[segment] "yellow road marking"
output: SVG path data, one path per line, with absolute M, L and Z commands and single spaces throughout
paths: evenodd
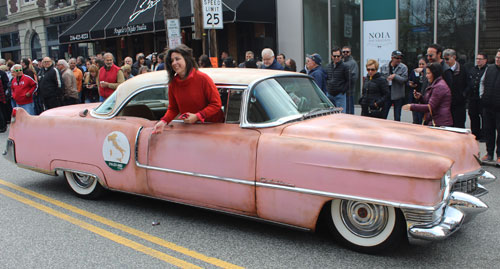
M 11 198 L 28 205 L 54 216 L 67 221 L 78 226 L 115 242 L 133 249 L 166 262 L 179 267 L 186 268 L 202 268 L 195 265 L 184 261 L 166 254 L 133 241 L 83 221 L 55 210 L 13 193 L 1 188 L 0 189 L 0 193 Z
M 244 268 L 239 266 L 226 262 L 216 258 L 210 257 L 175 244 L 155 236 L 153 236 L 138 230 L 116 222 L 65 203 L 56 200 L 6 181 L 0 179 L 0 184 L 10 187 L 26 194 L 55 205 L 91 219 L 114 228 L 138 237 L 161 246 L 165 247 L 183 254 L 222 268 Z

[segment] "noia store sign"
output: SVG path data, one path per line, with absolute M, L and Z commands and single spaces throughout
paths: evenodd
M 373 59 L 378 61 L 380 66 L 388 63 L 391 59 L 391 52 L 397 49 L 397 23 L 395 10 L 396 8 L 396 0 L 365 0 L 363 10 L 363 63 L 362 67 L 363 73 L 366 77 L 366 69 L 364 68 L 368 59 Z

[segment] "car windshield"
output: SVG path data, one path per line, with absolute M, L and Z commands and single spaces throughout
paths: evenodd
M 117 91 L 114 91 L 100 106 L 95 109 L 95 112 L 99 114 L 108 114 L 114 108 L 116 100 Z
M 248 110 L 248 123 L 265 123 L 277 121 L 285 117 L 300 116 L 315 111 L 319 111 L 333 108 L 335 107 L 314 82 L 310 79 L 305 77 L 278 77 L 265 80 L 260 82 L 252 89 L 249 97 Z

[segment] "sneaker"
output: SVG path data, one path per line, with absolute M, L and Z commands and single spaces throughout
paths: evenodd
M 493 161 L 493 157 L 489 155 L 484 155 L 481 159 L 481 161 L 485 162 L 489 162 Z M 500 161 L 500 158 L 499 159 Z

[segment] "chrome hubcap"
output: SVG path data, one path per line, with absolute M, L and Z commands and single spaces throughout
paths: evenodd
M 387 207 L 373 204 L 354 201 L 350 201 L 342 200 L 340 210 L 340 215 L 344 224 L 349 231 L 358 236 L 366 238 L 377 236 L 383 231 L 387 224 L 388 220 L 388 214 Z
M 80 187 L 85 189 L 91 187 L 95 180 L 95 177 L 93 176 L 86 175 L 75 173 L 73 173 L 73 178 L 75 183 Z

